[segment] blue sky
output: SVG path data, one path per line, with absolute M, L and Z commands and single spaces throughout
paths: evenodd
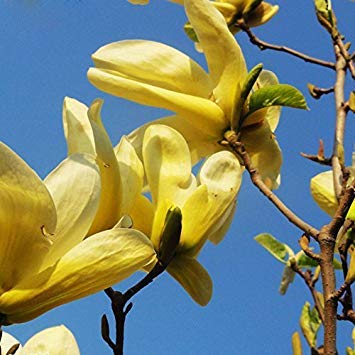
M 44 178 L 65 156 L 66 152 L 61 115 L 63 98 L 68 95 L 88 104 L 97 97 L 104 97 L 103 119 L 113 143 L 117 143 L 120 137 L 145 122 L 164 115 L 165 111 L 142 106 L 101 93 L 87 82 L 86 72 L 91 64 L 90 55 L 99 47 L 110 42 L 126 39 L 149 39 L 169 44 L 188 54 L 205 67 L 203 56 L 195 51 L 192 44 L 184 35 L 182 27 L 186 20 L 182 7 L 165 1 L 152 0 L 151 6 L 134 6 L 123 0 L 78 0 L 46 1 L 2 0 L 0 15 L 0 76 L 1 138 Z M 296 279 L 285 296 L 279 295 L 278 288 L 283 267 L 254 241 L 253 237 L 262 232 L 267 232 L 297 248 L 297 240 L 301 235 L 300 231 L 290 225 L 252 185 L 245 174 L 234 221 L 226 239 L 217 247 L 208 244 L 199 258 L 214 280 L 214 294 L 209 306 L 202 308 L 195 304 L 175 281 L 167 275 L 162 276 L 134 298 L 134 307 L 127 319 L 126 334 L 126 353 L 151 355 L 168 354 L 202 355 L 247 354 L 291 354 L 291 334 L 299 329 L 298 320 L 304 301 L 311 301 L 308 291 L 300 280 Z M 331 70 L 310 64 L 284 54 L 267 51 L 261 52 L 250 44 L 243 33 L 237 37 L 242 47 L 249 69 L 260 62 L 277 74 L 281 82 L 294 85 L 305 94 L 311 111 L 284 109 L 276 134 L 284 155 L 281 186 L 277 194 L 302 217 L 318 228 L 328 221 L 328 217 L 318 209 L 309 194 L 309 178 L 325 169 L 300 157 L 299 152 L 316 153 L 319 138 L 324 139 L 327 155 L 331 153 L 334 119 L 334 105 L 332 95 L 316 101 L 309 96 L 305 85 L 309 82 L 322 87 L 332 86 L 336 75 Z M 11 326 L 7 330 L 23 341 L 45 327 L 64 324 L 75 334 L 83 355 L 110 354 L 109 350 L 100 337 L 100 318 L 103 313 L 109 313 L 109 301 L 102 292 L 87 298 L 51 311 L 30 323 Z M 289 45 L 311 55 L 332 61 L 333 53 L 329 37 L 316 21 L 312 1 L 279 2 L 280 12 L 269 23 L 254 30 L 262 39 L 279 44 Z M 350 14 L 355 5 L 347 0 L 337 0 L 333 5 L 338 16 L 340 30 L 349 36 L 352 32 Z M 343 322 L 339 327 L 339 350 L 342 354 L 346 345 L 351 345 L 351 325 Z M 346 160 L 350 164 L 354 133 L 353 117 L 349 117 L 346 138 Z M 142 275 L 138 275 L 118 285 L 117 289 L 124 290 Z

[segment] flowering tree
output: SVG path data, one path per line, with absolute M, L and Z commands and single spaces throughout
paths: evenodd
M 341 321 L 355 322 L 351 286 L 355 279 L 355 258 L 353 252 L 355 210 L 354 195 L 355 167 L 350 164 L 344 136 L 347 115 L 355 109 L 355 94 L 346 89 L 345 80 L 355 75 L 353 59 L 329 1 L 315 1 L 315 12 L 333 47 L 333 61 L 328 61 L 285 47 L 265 42 L 256 36 L 252 27 L 263 25 L 278 13 L 278 7 L 262 1 L 233 1 L 177 0 L 176 11 L 185 10 L 187 18 L 185 26 L 186 41 L 192 41 L 207 63 L 207 70 L 190 57 L 169 45 L 153 41 L 127 39 L 102 45 L 92 56 L 93 64 L 87 74 L 89 82 L 103 92 L 145 105 L 166 109 L 174 114 L 144 124 L 121 138 L 117 145 L 113 146 L 101 119 L 103 100 L 95 99 L 89 107 L 74 99 L 65 98 L 63 108 L 63 122 L 68 156 L 43 180 L 5 143 L 0 146 L 1 216 L 1 276 L 0 312 L 2 326 L 30 321 L 53 308 L 102 290 L 110 298 L 114 326 L 105 313 L 101 319 L 101 335 L 114 354 L 123 354 L 126 317 L 133 307 L 131 299 L 164 273 L 169 273 L 198 305 L 205 306 L 211 301 L 213 284 L 211 276 L 198 260 L 201 250 L 211 242 L 216 245 L 222 241 L 236 213 L 244 208 L 237 202 L 242 181 L 249 180 L 279 212 L 273 224 L 285 219 L 294 226 L 299 246 L 288 245 L 281 237 L 255 231 L 255 240 L 285 266 L 279 291 L 284 295 L 295 276 L 303 280 L 308 290 L 300 316 L 300 328 L 307 345 L 314 354 L 337 354 L 337 324 Z M 334 96 L 334 136 L 331 155 L 326 157 L 322 140 L 317 154 L 302 154 L 306 158 L 329 169 L 311 178 L 310 186 L 313 199 L 331 218 L 323 225 L 316 225 L 308 213 L 303 219 L 275 191 L 281 184 L 282 153 L 276 137 L 279 121 L 283 120 L 282 106 L 305 111 L 310 106 L 299 89 L 278 79 L 277 75 L 260 64 L 249 67 L 237 39 L 244 32 L 255 47 L 283 52 L 336 75 L 330 89 L 308 84 L 309 94 L 316 100 L 327 94 Z M 110 287 L 140 270 L 147 274 L 125 290 Z M 17 345 L 8 347 L 4 336 L 2 345 L 8 353 L 36 353 L 26 344 L 22 350 Z M 297 331 L 292 335 L 293 354 L 302 354 L 301 332 Z M 63 328 L 53 328 L 50 345 L 61 340 Z M 347 347 L 348 355 L 355 351 Z M 238 239 L 232 242 L 238 248 Z M 199 170 L 192 167 L 199 163 Z

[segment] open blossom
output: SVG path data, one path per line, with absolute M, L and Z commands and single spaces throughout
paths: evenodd
M 1 354 L 7 354 L 8 350 L 13 346 L 19 344 L 19 347 L 14 355 L 39 355 L 43 354 L 54 355 L 62 355 L 66 354 L 75 355 L 80 355 L 80 351 L 74 336 L 69 329 L 62 325 L 45 329 L 34 335 L 22 347 L 20 344 L 12 335 L 6 332 L 2 332 L 0 343 Z
M 338 202 L 335 193 L 333 182 L 333 173 L 330 169 L 330 171 L 323 172 L 317 175 L 311 179 L 310 187 L 312 196 L 321 209 L 329 215 L 333 217 L 338 207 Z M 355 221 L 355 200 L 351 206 L 346 217 Z M 350 175 L 349 184 L 353 181 L 355 177 L 355 166 L 349 167 Z
M 215 154 L 208 158 L 201 168 L 197 179 L 191 172 L 191 158 L 187 144 L 183 137 L 178 132 L 167 126 L 161 125 L 152 125 L 146 130 L 143 142 L 143 161 L 147 180 L 151 195 L 151 201 L 142 195 L 140 200 L 133 209 L 131 215 L 134 223 L 134 227 L 149 235 L 158 256 L 166 251 L 162 250 L 164 242 L 168 244 L 172 241 L 162 239 L 178 238 L 177 244 L 172 251 L 172 257 L 167 270 L 185 289 L 195 301 L 201 305 L 206 305 L 212 296 L 212 282 L 207 272 L 196 259 L 201 249 L 207 240 L 217 243 L 222 239 L 228 228 L 234 214 L 237 195 L 241 181 L 242 169 L 237 159 L 231 152 L 223 151 Z M 180 235 L 164 235 L 168 217 L 172 213 L 180 216 L 181 227 L 171 231 L 171 234 L 177 233 Z
M 208 0 L 185 0 L 184 5 L 189 20 L 197 36 L 206 58 L 209 70 L 208 74 L 193 60 L 176 49 L 157 42 L 138 40 L 130 40 L 107 44 L 92 55 L 96 68 L 89 69 L 88 76 L 90 82 L 105 92 L 147 105 L 164 108 L 173 111 L 177 115 L 161 119 L 155 122 L 171 126 L 183 134 L 188 143 L 194 161 L 225 148 L 219 144 L 227 130 L 237 129 L 241 140 L 251 157 L 253 165 L 258 169 L 263 179 L 269 187 L 276 188 L 279 183 L 279 177 L 282 160 L 281 151 L 273 133 L 277 125 L 280 112 L 279 107 L 271 107 L 259 109 L 254 112 L 248 112 L 248 100 L 243 103 L 241 93 L 248 74 L 243 55 L 237 42 L 229 30 L 224 18 Z M 254 89 L 277 83 L 276 75 L 263 71 Z M 140 152 L 146 125 L 133 132 L 129 137 Z
M 156 260 L 155 252 L 149 239 L 139 231 L 121 228 L 117 223 L 125 202 L 112 203 L 106 195 L 104 199 L 107 206 L 119 206 L 112 211 L 106 211 L 110 219 L 108 223 L 104 213 L 99 214 L 102 207 L 102 193 L 113 186 L 104 186 L 104 181 L 108 184 L 110 177 L 105 176 L 101 168 L 102 164 L 112 164 L 117 161 L 111 145 L 100 144 L 96 147 L 96 143 L 105 141 L 103 127 L 95 127 L 95 121 L 90 121 L 86 115 L 86 129 L 78 129 L 83 136 L 87 135 L 92 138 L 73 137 L 75 123 L 82 128 L 69 109 L 70 103 L 67 99 L 65 109 L 66 133 L 70 155 L 42 181 L 32 169 L 5 144 L 0 143 L 0 255 L 0 319 L 3 324 L 24 322 L 36 317 L 52 308 L 99 291 L 120 281 Z M 133 190 L 129 188 L 129 182 L 125 181 L 127 194 L 114 195 L 115 199 L 127 199 L 127 195 Z M 95 229 L 99 229 L 100 233 L 90 232 L 96 222 Z

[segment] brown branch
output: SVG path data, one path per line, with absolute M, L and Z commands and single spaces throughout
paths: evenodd
M 313 278 L 312 277 L 312 273 L 308 270 L 304 272 L 298 267 L 297 263 L 291 263 L 291 268 L 303 279 L 311 294 L 314 301 L 315 307 L 322 322 L 323 324 L 324 322 L 324 313 L 323 308 L 322 306 L 316 290 L 314 286 Z
M 331 166 L 331 158 L 326 158 L 324 154 L 324 144 L 322 139 L 320 139 L 319 142 L 319 146 L 317 155 L 315 155 L 307 154 L 302 152 L 299 154 L 303 157 L 312 161 L 320 164 L 323 165 Z
M 272 44 L 264 41 L 258 38 L 245 23 L 243 19 L 237 21 L 236 26 L 248 35 L 250 42 L 255 45 L 261 50 L 268 49 L 286 53 L 301 59 L 307 62 L 315 64 L 335 70 L 335 64 L 333 63 L 309 56 L 303 53 L 290 48 L 289 47 Z
M 355 195 L 355 182 L 353 182 L 351 186 L 346 189 L 344 194 L 340 200 L 337 210 L 331 222 L 322 228 L 319 235 L 319 241 L 322 258 L 320 262 L 323 290 L 324 300 L 324 340 L 325 354 L 336 354 L 336 331 L 337 309 L 338 300 L 333 297 L 336 285 L 335 274 L 333 264 L 334 252 L 337 235 L 344 222 L 347 212 L 350 207 Z
M 321 256 L 318 254 L 312 251 L 309 247 L 310 237 L 305 234 L 300 238 L 299 243 L 299 244 L 304 253 L 312 259 L 318 261 L 316 262 L 320 262 L 321 260 Z
M 167 265 L 158 261 L 151 271 L 140 281 L 124 293 L 113 290 L 111 287 L 105 290 L 106 295 L 111 299 L 111 308 L 114 315 L 116 327 L 116 338 L 114 343 L 112 340 L 109 333 L 109 326 L 106 315 L 103 315 L 101 322 L 101 329 L 102 337 L 104 340 L 112 350 L 114 355 L 123 355 L 124 337 L 124 329 L 126 317 L 134 305 L 128 302 L 131 298 L 148 285 L 158 276 L 165 271 Z
M 324 95 L 330 94 L 330 93 L 334 92 L 334 87 L 327 88 L 323 88 L 315 86 L 311 84 L 308 84 L 309 93 L 310 93 L 313 98 L 317 100 L 321 98 Z
M 337 199 L 340 199 L 342 192 L 343 172 L 342 174 L 343 167 L 344 145 L 344 140 L 345 124 L 347 111 L 344 104 L 345 101 L 344 96 L 344 90 L 346 70 L 346 62 L 344 58 L 341 54 L 338 46 L 334 44 L 334 49 L 336 57 L 336 81 L 334 86 L 334 90 L 336 113 L 336 119 L 335 130 L 332 159 L 333 179 L 334 188 Z
M 243 144 L 237 140 L 238 138 L 235 132 L 229 131 L 225 134 L 225 138 L 233 152 L 241 157 L 246 169 L 249 173 L 252 183 L 264 194 L 285 217 L 292 223 L 299 228 L 308 235 L 312 236 L 316 241 L 318 238 L 319 231 L 315 228 L 309 224 L 304 221 L 299 217 L 291 210 L 269 189 L 262 180 L 260 175 L 258 171 L 252 166 L 250 157 L 245 148 Z
M 340 34 L 339 33 L 334 37 L 333 38 L 334 44 L 338 47 L 342 56 L 346 62 L 346 64 L 348 68 L 353 79 L 355 79 L 355 69 L 353 61 L 353 56 L 349 54 L 349 53 L 346 47 L 343 42 Z

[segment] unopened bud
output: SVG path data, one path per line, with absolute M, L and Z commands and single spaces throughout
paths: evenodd
M 180 240 L 181 233 L 182 227 L 182 216 L 181 211 L 179 207 L 170 207 L 166 215 L 165 220 L 164 226 L 161 235 L 159 248 L 158 257 L 161 263 L 167 266 L 172 259 L 179 244 Z

